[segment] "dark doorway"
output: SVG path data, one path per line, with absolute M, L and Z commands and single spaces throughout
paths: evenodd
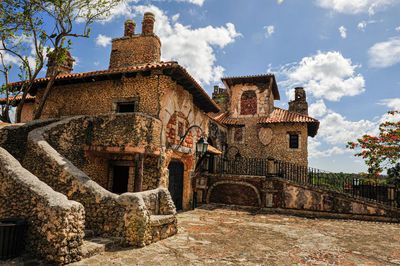
M 129 170 L 129 166 L 120 166 L 114 165 L 113 170 L 113 181 L 112 192 L 118 194 L 120 194 L 124 193 L 128 191 L 127 186 L 128 188 Z
M 169 186 L 168 188 L 170 192 L 172 198 L 177 210 L 181 210 L 182 209 L 183 189 L 183 182 L 184 166 L 182 162 L 179 162 L 171 161 L 168 167 L 169 171 Z

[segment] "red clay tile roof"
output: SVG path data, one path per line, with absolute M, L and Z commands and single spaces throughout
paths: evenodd
M 177 80 L 179 84 L 183 79 L 182 86 L 192 94 L 195 104 L 206 112 L 217 112 L 220 110 L 219 106 L 215 103 L 198 83 L 186 70 L 175 61 L 168 62 L 163 62 L 151 64 L 147 64 L 122 68 L 117 68 L 97 71 L 78 73 L 74 73 L 57 76 L 55 80 L 55 85 L 61 84 L 64 81 L 83 80 L 83 79 L 99 77 L 107 78 L 111 75 L 115 74 L 130 73 L 152 70 L 159 69 L 166 70 L 165 74 L 168 75 Z M 35 88 L 39 87 L 49 81 L 50 78 L 39 78 L 34 81 Z M 23 83 L 22 82 L 16 82 L 12 85 L 17 86 Z
M 210 117 L 219 123 L 222 124 L 226 125 L 239 126 L 244 125 L 240 123 L 235 119 L 229 117 L 229 113 L 227 110 L 226 112 L 214 113 L 208 113 L 209 117 Z
M 274 74 L 265 74 L 263 75 L 244 76 L 230 77 L 226 77 L 221 79 L 224 84 L 228 87 L 232 86 L 236 84 L 247 83 L 269 83 L 271 79 L 272 83 L 272 90 L 274 97 L 275 100 L 280 100 L 280 96 L 277 84 L 275 78 Z
M 258 120 L 258 124 L 284 123 L 307 123 L 308 125 L 308 135 L 312 137 L 314 137 L 317 133 L 319 126 L 319 122 L 317 119 L 301 114 L 293 112 L 276 107 L 275 107 L 272 113 L 267 117 L 260 117 Z
M 9 97 L 10 102 L 11 101 L 15 101 L 16 105 L 17 104 L 21 101 L 22 97 L 22 95 L 19 95 L 15 97 Z M 26 98 L 25 102 L 34 102 L 36 97 L 34 96 L 32 96 L 28 94 Z M 0 98 L 0 104 L 6 104 L 6 98 L 2 98 L 1 100 Z

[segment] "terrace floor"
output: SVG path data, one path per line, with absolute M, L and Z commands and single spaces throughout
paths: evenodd
M 258 213 L 254 210 L 214 205 L 206 205 L 194 210 L 178 214 L 179 233 L 170 238 L 139 249 L 130 248 L 107 252 L 81 261 L 73 265 L 202 265 L 206 264 L 223 265 L 251 265 L 334 264 L 339 265 L 400 264 L 400 224 L 358 221 L 352 220 L 314 219 L 278 214 Z

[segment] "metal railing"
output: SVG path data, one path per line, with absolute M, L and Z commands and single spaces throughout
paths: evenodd
M 391 206 L 398 207 L 397 203 L 400 198 L 400 193 L 397 192 L 394 186 L 388 185 L 384 185 L 362 179 L 360 174 L 354 174 L 334 173 L 292 163 L 276 160 L 264 158 L 251 158 L 242 157 L 233 159 L 221 158 L 216 158 L 215 173 L 220 174 L 249 175 L 266 176 L 275 175 L 279 177 L 299 184 L 317 187 L 329 190 L 348 194 L 355 198 L 363 198 Z
M 225 158 L 217 158 L 216 163 L 216 173 L 221 174 L 227 174 L 248 175 L 263 176 L 267 175 L 268 167 L 268 159 L 262 158 L 251 158 L 242 157 L 229 160 Z

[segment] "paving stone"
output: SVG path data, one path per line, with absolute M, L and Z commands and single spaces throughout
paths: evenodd
M 214 205 L 205 205 L 197 209 L 178 214 L 178 222 L 179 230 L 177 235 L 142 248 L 126 248 L 109 251 L 81 261 L 72 265 L 220 265 L 302 265 L 306 264 L 339 265 L 395 265 L 400 263 L 400 224 L 388 223 L 363 222 L 351 220 L 315 219 L 277 214 L 256 213 L 248 209 Z

